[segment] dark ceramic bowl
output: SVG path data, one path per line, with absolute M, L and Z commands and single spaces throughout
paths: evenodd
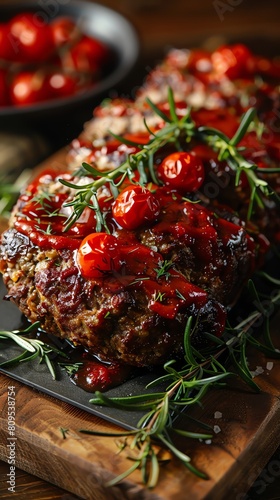
M 17 13 L 30 11 L 44 22 L 52 21 L 55 17 L 68 16 L 75 20 L 84 33 L 98 38 L 108 45 L 113 55 L 110 67 L 102 79 L 86 90 L 81 90 L 73 96 L 43 101 L 35 104 L 17 107 L 9 106 L 0 108 L 0 118 L 6 117 L 10 119 L 18 117 L 23 118 L 45 116 L 52 114 L 62 114 L 64 111 L 82 106 L 88 103 L 95 103 L 111 89 L 121 82 L 128 74 L 136 62 L 139 50 L 138 37 L 132 25 L 121 15 L 113 10 L 101 5 L 91 2 L 76 0 L 29 0 L 25 1 L 15 0 L 1 0 L 0 7 L 0 22 L 5 22 Z

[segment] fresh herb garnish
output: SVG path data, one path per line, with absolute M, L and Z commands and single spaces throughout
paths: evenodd
M 35 225 L 35 228 L 37 231 L 42 233 L 48 235 L 52 234 L 52 225 L 50 224 L 49 223 L 45 230 L 39 225 Z M 38 224 L 40 224 L 40 221 L 38 221 Z
M 54 193 L 50 193 L 48 190 L 44 189 L 43 190 L 32 197 L 31 202 L 32 202 L 36 205 L 39 205 L 43 209 L 47 210 L 46 209 L 52 208 L 51 202 L 55 195 Z
M 241 174 L 246 175 L 250 189 L 250 197 L 247 216 L 250 220 L 256 203 L 260 208 L 264 207 L 263 197 L 272 196 L 278 204 L 280 199 L 270 186 L 267 181 L 258 177 L 258 172 L 262 172 L 255 163 L 249 161 L 241 155 L 243 148 L 239 148 L 238 144 L 252 125 L 256 126 L 256 114 L 253 108 L 248 109 L 242 118 L 238 129 L 232 138 L 227 137 L 224 133 L 214 128 L 203 126 L 197 127 L 191 116 L 190 108 L 183 117 L 179 118 L 176 113 L 176 107 L 172 90 L 169 87 L 168 98 L 170 117 L 161 111 L 148 97 L 147 102 L 152 110 L 165 122 L 165 126 L 156 132 L 152 132 L 144 121 L 147 130 L 152 138 L 144 145 L 126 139 L 111 132 L 112 136 L 123 143 L 140 148 L 138 152 L 129 154 L 126 160 L 118 167 L 110 171 L 104 172 L 97 170 L 94 166 L 84 162 L 79 172 L 80 176 L 89 174 L 94 180 L 82 186 L 60 178 L 62 184 L 76 191 L 75 195 L 72 201 L 65 204 L 66 207 L 72 207 L 73 211 L 65 223 L 65 232 L 79 219 L 86 206 L 96 212 L 96 231 L 104 230 L 110 232 L 106 223 L 106 216 L 99 207 L 97 196 L 97 192 L 104 184 L 110 189 L 114 199 L 118 194 L 118 189 L 127 177 L 132 179 L 134 171 L 138 170 L 140 177 L 140 184 L 148 183 L 147 172 L 154 184 L 160 184 L 155 167 L 155 154 L 170 143 L 179 151 L 189 146 L 190 141 L 194 138 L 198 142 L 209 145 L 218 155 L 218 160 L 225 160 L 235 174 L 236 187 L 239 183 Z M 266 174 L 272 173 L 280 169 L 265 169 Z
M 241 154 L 241 148 L 238 148 L 238 145 L 246 133 L 250 125 L 255 119 L 256 113 L 254 108 L 250 108 L 244 115 L 240 123 L 239 127 L 234 136 L 230 139 L 225 134 L 218 130 L 207 127 L 199 127 L 198 132 L 201 136 L 202 141 L 207 143 L 214 151 L 218 152 L 218 160 L 223 161 L 224 159 L 235 173 L 235 185 L 238 186 L 242 172 L 246 174 L 251 192 L 247 214 L 247 218 L 250 219 L 252 215 L 254 204 L 257 203 L 259 207 L 264 208 L 264 203 L 261 195 L 267 197 L 271 195 L 277 196 L 265 180 L 259 178 L 256 174 L 258 167 L 256 164 L 245 159 Z M 270 169 L 265 169 L 268 174 Z
M 23 362 L 28 362 L 38 358 L 40 363 L 45 363 L 54 380 L 57 378 L 56 367 L 59 366 L 67 371 L 67 373 L 73 375 L 78 369 L 81 363 L 70 363 L 69 358 L 65 353 L 56 347 L 48 344 L 38 339 L 26 337 L 31 333 L 37 330 L 40 326 L 39 321 L 22 330 L 6 331 L 0 331 L 0 340 L 10 340 L 17 344 L 23 351 L 20 355 L 6 361 L 0 363 L 0 368 L 7 368 Z M 61 362 L 59 358 L 65 359 Z M 69 360 L 66 363 L 65 360 Z
M 25 169 L 16 180 L 11 179 L 8 174 L 4 174 L 0 175 L 0 215 L 4 217 L 10 217 L 10 212 L 16 202 L 17 199 L 22 188 L 29 180 L 32 174 L 31 170 Z
M 246 318 L 234 327 L 228 325 L 222 337 L 218 338 L 206 333 L 206 336 L 211 343 L 198 351 L 193 344 L 192 339 L 195 335 L 196 325 L 192 325 L 192 318 L 190 317 L 185 328 L 184 343 L 184 363 L 179 364 L 173 360 L 167 362 L 163 368 L 164 374 L 147 385 L 146 390 L 161 387 L 160 392 L 147 392 L 140 395 L 109 398 L 104 394 L 96 391 L 95 398 L 90 399 L 91 404 L 103 405 L 122 410 L 143 412 L 135 430 L 125 431 L 119 433 L 103 432 L 81 429 L 80 433 L 119 438 L 119 450 L 127 452 L 127 458 L 133 462 L 132 466 L 107 484 L 113 486 L 128 476 L 136 469 L 141 469 L 143 482 L 147 487 L 152 488 L 156 485 L 159 476 L 162 452 L 162 447 L 169 450 L 170 454 L 176 456 L 188 469 L 201 478 L 206 478 L 205 474 L 197 469 L 191 462 L 191 458 L 180 450 L 174 443 L 174 438 L 177 433 L 183 437 L 204 440 L 212 439 L 213 432 L 193 432 L 176 427 L 176 418 L 183 410 L 185 418 L 189 418 L 186 410 L 193 405 L 201 402 L 207 391 L 212 387 L 223 385 L 229 377 L 239 375 L 256 393 L 260 390 L 249 368 L 246 349 L 250 345 L 271 357 L 280 358 L 280 352 L 274 347 L 269 334 L 269 318 L 263 309 L 262 302 L 250 280 L 249 289 L 254 290 L 256 309 Z M 253 329 L 263 317 L 263 343 L 258 339 L 256 333 L 261 334 L 258 328 Z M 275 307 L 280 305 L 280 291 L 273 295 L 271 302 Z M 206 424 L 195 422 L 203 428 Z M 232 365 L 233 371 L 227 368 Z
M 163 260 L 165 261 L 160 261 L 157 268 L 153 269 L 156 271 L 156 275 L 157 279 L 164 277 L 165 277 L 167 281 L 170 275 L 171 274 L 167 271 L 174 265 L 173 261 L 169 260 Z
M 190 418 L 185 410 L 201 402 L 207 391 L 214 386 L 224 385 L 227 379 L 238 374 L 255 392 L 260 390 L 253 378 L 247 357 L 247 349 L 249 345 L 270 357 L 280 359 L 280 352 L 274 347 L 269 330 L 270 316 L 280 304 L 280 290 L 270 296 L 270 307 L 269 311 L 264 306 L 267 302 L 267 297 L 260 297 L 252 281 L 248 282 L 248 290 L 253 297 L 255 308 L 247 317 L 234 327 L 227 325 L 223 336 L 219 338 L 209 334 L 204 335 L 210 342 L 198 351 L 193 343 L 197 326 L 190 317 L 186 325 L 183 344 L 184 356 L 182 363 L 171 359 L 163 367 L 163 374 L 146 386 L 147 392 L 133 396 L 109 398 L 104 393 L 96 392 L 95 397 L 90 400 L 91 404 L 104 405 L 126 411 L 143 412 L 136 429 L 119 433 L 103 432 L 81 429 L 80 433 L 119 438 L 118 446 L 120 451 L 128 451 L 128 458 L 134 462 L 126 471 L 109 482 L 107 486 L 112 486 L 131 474 L 135 469 L 141 469 L 143 482 L 149 488 L 156 486 L 159 477 L 161 464 L 175 456 L 193 473 L 202 478 L 206 478 L 205 474 L 196 468 L 191 462 L 191 457 L 182 452 L 175 444 L 174 437 L 178 434 L 183 437 L 204 440 L 212 439 L 213 431 L 210 427 L 206 432 L 195 432 L 181 428 L 176 425 L 176 418 L 183 411 L 186 418 Z M 56 375 L 56 363 L 72 376 L 82 364 L 69 362 L 64 352 L 37 339 L 29 338 L 29 334 L 38 328 L 38 322 L 23 330 L 0 331 L 0 340 L 10 340 L 16 343 L 24 352 L 18 356 L 0 364 L 2 368 L 39 358 L 40 362 L 45 362 L 54 379 Z M 274 285 L 279 285 L 280 281 L 263 271 L 260 276 Z M 64 440 L 69 429 L 60 428 Z M 262 323 L 262 332 L 254 326 Z M 208 427 L 203 423 L 195 421 L 202 428 Z M 164 454 L 164 449 L 170 452 L 167 459 Z M 156 387 L 161 387 L 159 392 L 153 391 Z M 231 365 L 234 371 L 228 370 Z
M 67 438 L 67 434 L 69 431 L 69 429 L 61 427 L 59 429 L 62 435 L 63 439 L 66 439 Z

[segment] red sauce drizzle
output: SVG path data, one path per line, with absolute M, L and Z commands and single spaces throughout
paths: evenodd
M 147 305 L 149 309 L 163 318 L 170 320 L 174 319 L 180 310 L 184 311 L 192 305 L 197 311 L 205 306 L 209 299 L 208 294 L 204 289 L 192 283 L 179 271 L 175 270 L 171 267 L 166 275 L 159 277 L 157 271 L 164 259 L 161 254 L 140 243 L 137 237 L 137 231 L 118 230 L 116 234 L 123 263 L 120 271 L 107 275 L 103 278 L 93 280 L 112 293 L 119 293 L 125 289 L 134 290 L 136 295 L 138 289 L 144 290 L 147 298 Z M 224 264 L 218 263 L 225 258 L 225 249 L 229 248 L 229 254 L 234 251 L 235 244 L 243 237 L 248 251 L 254 252 L 254 243 L 242 227 L 220 218 L 216 217 L 214 213 L 200 205 L 182 200 L 181 196 L 164 188 L 157 188 L 156 194 L 161 205 L 161 212 L 157 222 L 152 223 L 151 230 L 156 237 L 167 234 L 177 241 L 182 241 L 185 247 L 189 247 L 199 264 L 209 276 L 222 274 Z M 61 209 L 66 197 L 65 193 L 56 193 L 46 199 L 45 205 L 39 204 L 34 197 L 40 185 L 47 184 L 57 178 L 57 172 L 47 171 L 40 175 L 29 187 L 25 194 L 20 197 L 18 205 L 21 215 L 15 220 L 15 228 L 29 237 L 32 242 L 42 248 L 68 249 L 72 251 L 77 250 L 84 236 L 94 232 L 95 225 L 94 212 L 89 209 L 72 227 L 67 234 L 63 233 L 63 219 L 58 213 Z M 50 223 L 52 232 L 48 235 L 45 229 Z M 48 216 L 50 210 L 56 211 L 52 217 Z M 221 247 L 223 259 L 219 259 L 221 252 Z M 69 174 L 62 175 L 69 179 Z
M 103 392 L 119 385 L 126 381 L 129 377 L 133 368 L 129 366 L 116 363 L 107 364 L 97 360 L 84 360 L 83 364 L 73 376 L 71 379 L 73 383 L 88 392 L 102 391 Z

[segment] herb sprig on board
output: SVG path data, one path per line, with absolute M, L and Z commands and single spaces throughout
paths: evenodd
M 178 435 L 182 438 L 205 440 L 210 440 L 213 436 L 213 429 L 202 422 L 195 421 L 202 431 L 196 432 L 179 427 L 176 419 L 184 412 L 185 421 L 190 418 L 187 410 L 193 406 L 201 403 L 208 390 L 214 387 L 224 386 L 229 378 L 239 376 L 254 391 L 259 392 L 260 388 L 254 379 L 254 374 L 250 369 L 247 353 L 249 347 L 260 351 L 270 358 L 280 358 L 280 352 L 273 344 L 270 334 L 270 325 L 271 315 L 277 312 L 280 306 L 280 280 L 264 272 L 259 272 L 260 278 L 279 288 L 272 295 L 260 297 L 252 280 L 248 284 L 248 291 L 254 302 L 255 308 L 238 325 L 232 326 L 228 324 L 221 338 L 205 333 L 207 344 L 198 350 L 192 340 L 196 332 L 196 324 L 190 316 L 186 325 L 183 343 L 184 347 L 184 356 L 181 362 L 170 360 L 163 367 L 163 374 L 147 385 L 146 392 L 135 396 L 119 397 L 108 397 L 105 393 L 96 392 L 90 403 L 97 405 L 103 405 L 125 411 L 143 413 L 135 429 L 121 432 L 103 432 L 80 429 L 81 434 L 118 438 L 117 445 L 120 452 L 125 452 L 132 464 L 126 471 L 109 482 L 106 486 L 113 486 L 131 474 L 137 469 L 141 470 L 143 483 L 150 488 L 155 487 L 158 481 L 162 464 L 170 460 L 173 455 L 182 462 L 186 468 L 199 477 L 207 479 L 206 473 L 197 469 L 192 463 L 191 457 L 180 449 L 175 442 Z M 81 364 L 74 362 L 61 350 L 32 337 L 40 325 L 36 323 L 23 330 L 0 331 L 0 342 L 12 341 L 23 350 L 21 354 L 0 364 L 0 366 L 5 368 L 36 359 L 45 363 L 53 378 L 56 379 L 57 367 L 64 369 L 71 375 L 77 371 Z M 271 307 L 267 308 L 268 299 Z
M 224 385 L 229 377 L 238 376 L 254 391 L 259 392 L 260 388 L 254 379 L 253 374 L 250 370 L 247 354 L 249 346 L 262 352 L 271 358 L 280 358 L 280 351 L 274 348 L 269 331 L 270 315 L 265 311 L 261 300 L 252 281 L 248 285 L 249 292 L 254 296 L 256 307 L 247 317 L 234 327 L 228 325 L 221 339 L 208 334 L 208 346 L 198 350 L 194 346 L 192 340 L 196 327 L 191 317 L 187 322 L 184 338 L 184 362 L 178 365 L 175 360 L 168 361 L 163 368 L 164 374 L 146 386 L 147 392 L 140 395 L 110 398 L 99 392 L 95 392 L 95 397 L 89 401 L 93 404 L 107 406 L 121 410 L 143 412 L 136 429 L 119 433 L 101 432 L 84 429 L 79 429 L 82 434 L 104 436 L 118 438 L 118 447 L 121 452 L 126 452 L 128 459 L 133 463 L 126 471 L 109 482 L 106 486 L 113 486 L 128 476 L 137 469 L 141 470 L 143 483 L 150 488 L 155 487 L 159 478 L 161 464 L 163 460 L 163 448 L 168 450 L 170 454 L 176 457 L 193 473 L 199 477 L 206 479 L 206 474 L 198 469 L 192 464 L 190 456 L 181 451 L 175 443 L 174 437 L 179 434 L 181 437 L 204 440 L 210 440 L 213 436 L 213 429 L 206 427 L 207 431 L 195 432 L 180 428 L 176 424 L 177 417 L 183 412 L 186 420 L 188 416 L 187 410 L 193 405 L 201 403 L 205 395 L 210 388 Z M 273 313 L 280 305 L 280 290 L 272 296 L 271 302 Z M 274 285 L 280 286 L 280 281 L 265 274 L 265 278 L 272 281 Z M 162 388 L 160 392 L 148 391 L 158 387 Z M 262 332 L 254 325 L 262 323 Z M 203 423 L 197 422 L 198 426 L 205 427 Z
M 59 366 L 70 374 L 74 374 L 82 363 L 72 363 L 67 354 L 53 345 L 48 344 L 36 338 L 33 338 L 34 334 L 40 326 L 39 321 L 33 324 L 22 330 L 6 331 L 4 330 L 0 331 L 0 342 L 4 340 L 13 341 L 23 352 L 17 356 L 6 361 L 0 363 L 0 368 L 8 368 L 19 364 L 23 362 L 29 362 L 35 359 L 39 359 L 39 363 L 45 363 L 54 381 L 57 377 L 57 366 Z

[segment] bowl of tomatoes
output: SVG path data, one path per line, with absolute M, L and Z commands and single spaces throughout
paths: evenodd
M 17 116 L 35 115 L 42 113 L 48 114 L 95 100 L 122 81 L 132 68 L 138 56 L 138 38 L 134 29 L 128 20 L 118 13 L 104 6 L 95 3 L 75 0 L 48 0 L 44 1 L 32 0 L 25 1 L 15 0 L 2 0 L 0 6 L 0 116 L 12 117 Z

